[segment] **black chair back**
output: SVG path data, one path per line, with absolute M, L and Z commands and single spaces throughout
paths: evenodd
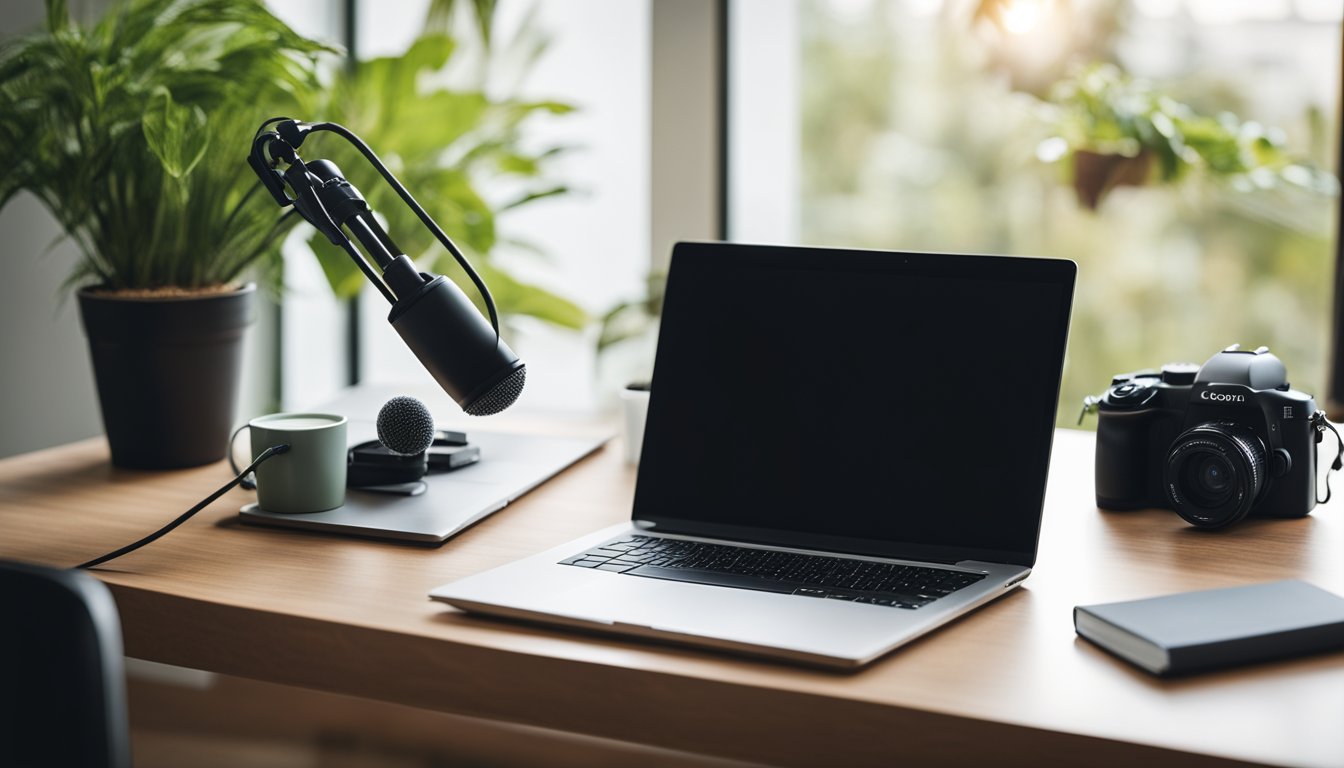
M 85 572 L 0 561 L 0 767 L 77 766 L 129 768 L 130 756 L 121 630 L 116 606 L 106 586 Z

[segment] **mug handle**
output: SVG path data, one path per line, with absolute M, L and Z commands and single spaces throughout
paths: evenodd
M 229 440 L 227 454 L 230 466 L 235 475 L 240 475 L 242 470 L 238 466 L 235 460 L 234 453 L 234 446 L 237 436 L 244 430 L 249 428 L 251 424 L 245 423 L 234 431 Z M 246 490 L 256 490 L 256 486 L 255 473 L 249 473 L 247 476 L 242 478 L 239 485 Z

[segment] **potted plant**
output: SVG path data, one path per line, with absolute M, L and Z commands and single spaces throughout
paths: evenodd
M 296 34 L 253 0 L 119 0 L 92 27 L 72 23 L 64 0 L 48 0 L 45 30 L 0 45 L 0 207 L 19 191 L 29 191 L 44 203 L 82 254 L 67 284 L 77 290 L 114 464 L 158 469 L 198 465 L 222 458 L 236 407 L 242 332 L 252 318 L 255 286 L 240 282 L 249 267 L 279 268 L 271 256 L 295 219 L 280 219 L 241 161 L 255 126 L 315 86 L 315 58 L 323 47 Z
M 1048 162 L 1065 161 L 1080 204 L 1094 211 L 1115 187 L 1175 182 L 1194 173 L 1229 182 L 1233 189 L 1245 191 L 1282 186 L 1303 188 L 1333 194 L 1336 188 L 1333 176 L 1295 161 L 1286 150 L 1282 133 L 1250 121 L 1243 122 L 1229 112 L 1214 116 L 1198 114 L 1193 108 L 1155 90 L 1149 82 L 1129 77 L 1114 65 L 1097 63 L 1056 84 L 1044 109 L 1051 135 L 1038 146 L 1037 156 Z

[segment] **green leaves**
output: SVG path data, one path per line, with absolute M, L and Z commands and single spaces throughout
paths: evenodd
M 597 349 L 599 354 L 610 347 L 632 338 L 637 338 L 656 328 L 661 314 L 666 285 L 666 273 L 651 273 L 646 278 L 645 296 L 641 300 L 621 303 L 611 309 L 601 318 Z
M 1289 187 L 1313 193 L 1337 194 L 1338 186 L 1328 174 L 1295 161 L 1286 150 L 1282 134 L 1252 121 L 1242 122 L 1234 114 L 1204 115 L 1156 90 L 1146 81 L 1132 79 L 1112 64 L 1091 65 L 1055 85 L 1046 113 L 1055 133 L 1038 147 L 1038 156 L 1056 160 L 1064 155 L 1056 149 L 1062 140 L 1067 146 L 1079 200 L 1093 209 L 1116 184 L 1144 184 L 1148 160 L 1157 159 L 1159 180 L 1173 183 L 1193 174 L 1224 183 L 1233 191 Z
M 46 0 L 47 29 L 52 33 L 56 33 L 69 25 L 69 13 L 66 0 Z
M 6 168 L 0 184 L 0 206 L 20 189 L 30 191 L 49 208 L 84 256 L 72 273 L 72 288 L 87 281 L 111 288 L 194 287 L 230 282 L 251 265 L 278 255 L 278 240 L 292 225 L 265 196 L 249 195 L 258 182 L 240 161 L 254 128 L 269 115 L 294 111 L 306 93 L 318 90 L 315 56 L 328 49 L 293 32 L 255 0 L 116 0 L 93 26 L 71 22 L 65 0 L 48 0 L 46 30 L 0 44 L 0 167 Z
M 175 179 L 180 179 L 192 170 L 203 157 L 209 142 L 209 128 L 205 112 L 199 107 L 187 107 L 175 103 L 167 89 L 159 88 L 142 123 L 143 134 L 151 150 L 161 163 L 165 172 Z
M 582 328 L 589 318 L 579 305 L 542 287 L 520 281 L 491 261 L 500 239 L 498 229 L 502 213 L 564 194 L 569 188 L 548 177 L 551 162 L 565 150 L 561 147 L 531 148 L 523 139 L 533 118 L 564 116 L 574 107 L 557 101 L 530 101 L 489 96 L 484 84 L 499 61 L 517 62 L 521 43 L 531 52 L 540 43 L 533 28 L 520 40 L 478 40 L 476 45 L 460 44 L 462 35 L 490 35 L 494 2 L 482 0 L 469 6 L 438 0 L 431 5 L 424 32 L 403 55 L 360 61 L 353 72 L 339 73 L 326 101 L 314 111 L 353 130 L 371 146 L 468 257 L 485 280 L 502 315 L 528 315 L 565 328 Z M 454 279 L 471 297 L 477 293 L 455 261 L 361 156 L 342 143 L 317 136 L 304 148 L 336 162 L 374 210 L 386 219 L 386 228 L 403 252 Z M 315 233 L 309 241 L 335 294 L 346 299 L 357 295 L 366 281 L 347 255 Z M 507 182 L 508 194 L 490 200 L 481 191 L 486 182 Z M 471 72 L 480 76 L 466 84 L 448 77 L 453 72 Z M 482 57 L 471 61 L 459 60 L 464 56 Z M 469 10 L 474 18 L 460 20 Z
M 498 307 L 509 307 L 508 312 L 515 315 L 527 315 L 558 326 L 578 330 L 586 325 L 588 318 L 584 310 L 573 302 L 543 288 L 522 282 L 488 262 L 475 265 L 477 270 L 489 287 Z M 449 264 L 441 263 L 438 267 L 443 271 L 451 271 Z
M 348 299 L 356 297 L 364 287 L 366 279 L 363 273 L 342 248 L 333 247 L 322 235 L 318 235 L 308 241 L 334 294 L 339 298 Z
M 318 84 L 316 58 L 330 49 L 296 34 L 255 0 L 116 0 L 92 27 L 71 22 L 66 0 L 47 0 L 47 30 L 0 46 L 0 206 L 18 190 L 30 190 L 52 211 L 85 256 L 72 274 L 72 287 L 90 281 L 110 288 L 191 287 L 232 281 L 249 266 L 275 264 L 279 243 L 297 220 L 282 216 L 241 160 L 259 122 L 278 113 L 334 120 L 363 135 L 487 277 L 503 314 L 526 314 L 564 327 L 581 328 L 587 317 L 578 305 L 547 290 L 516 279 L 492 263 L 501 213 L 566 193 L 566 186 L 547 176 L 560 147 L 534 149 L 523 140 L 531 120 L 557 118 L 574 109 L 565 103 L 488 96 L 518 91 L 493 74 L 503 68 L 517 78 L 545 47 L 545 38 L 531 20 L 511 39 L 495 40 L 493 0 L 434 0 L 424 33 L 404 55 L 361 62 L 355 75 L 340 71 L 328 89 Z M 335 160 L 387 220 L 387 228 L 405 251 L 427 264 L 446 265 L 446 252 L 358 154 L 337 140 L 313 138 L 304 153 Z M 313 249 L 336 295 L 353 296 L 366 281 L 346 255 L 319 238 Z M 495 201 L 481 193 L 486 181 L 507 180 L 508 194 Z M 455 62 L 474 77 L 447 83 Z M 471 296 L 475 292 L 454 264 L 448 271 Z M 478 45 L 460 46 L 464 35 L 479 35 Z

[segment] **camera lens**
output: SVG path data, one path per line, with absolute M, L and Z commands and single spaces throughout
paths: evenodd
M 1219 456 L 1206 456 L 1201 461 L 1198 469 L 1199 475 L 1199 482 L 1202 489 L 1211 494 L 1222 494 L 1228 492 L 1231 488 L 1229 476 L 1232 471 L 1226 460 Z
M 1231 478 L 1234 471 L 1222 455 L 1207 453 L 1196 457 L 1192 457 L 1186 464 L 1183 486 L 1190 491 L 1190 495 L 1197 498 L 1201 506 L 1215 506 L 1224 502 L 1232 490 Z
M 1177 438 L 1169 451 L 1164 479 L 1168 503 L 1187 522 L 1200 527 L 1217 528 L 1239 520 L 1247 515 L 1258 500 L 1267 478 L 1266 454 L 1262 441 L 1251 430 L 1236 424 L 1213 422 L 1199 425 L 1188 430 Z

